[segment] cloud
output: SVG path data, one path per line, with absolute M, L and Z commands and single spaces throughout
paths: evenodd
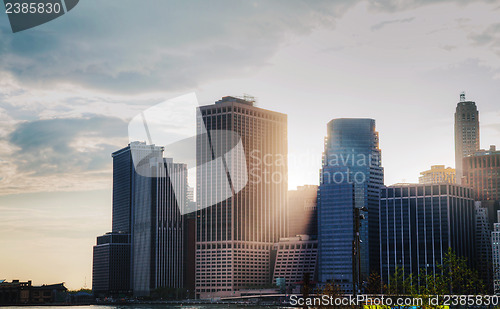
M 0 55 L 3 59 L 0 69 L 13 73 L 15 77 L 32 86 L 49 87 L 55 83 L 72 83 L 91 88 L 123 93 L 193 89 L 203 82 L 216 78 L 246 75 L 266 65 L 267 61 L 290 36 L 306 34 L 316 27 L 329 24 L 357 1 L 316 1 L 312 3 L 303 0 L 285 1 L 251 1 L 246 2 L 224 1 L 150 1 L 145 5 L 130 0 L 110 1 L 96 1 L 88 0 L 81 3 L 67 15 L 39 27 L 12 35 L 6 26 L 0 30 L 2 45 Z
M 94 115 L 90 115 L 84 118 L 68 118 L 31 121 L 19 123 L 14 131 L 9 134 L 8 140 L 16 149 L 11 157 L 11 161 L 15 163 L 19 172 L 28 172 L 35 176 L 44 176 L 55 174 L 76 173 L 102 170 L 110 167 L 110 153 L 117 149 L 117 141 L 125 141 L 127 129 L 127 123 L 121 119 Z
M 0 29 L 1 58 L 0 71 L 8 71 L 28 87 L 51 88 L 56 84 L 76 85 L 91 89 L 124 94 L 132 94 L 160 91 L 191 91 L 207 82 L 251 75 L 267 65 L 274 54 L 293 37 L 305 35 L 319 28 L 333 27 L 338 18 L 362 0 L 338 1 L 319 0 L 314 2 L 303 0 L 273 1 L 174 1 L 152 0 L 145 4 L 130 0 L 110 1 L 87 0 L 63 17 L 30 30 L 12 34 L 6 23 Z M 367 1 L 370 8 L 383 11 L 401 11 L 422 6 L 451 1 L 411 0 L 375 1 Z M 413 19 L 388 20 L 374 26 L 371 30 L 377 30 L 391 23 L 409 22 Z M 471 0 L 460 0 L 460 5 L 475 2 Z
M 500 45 L 500 23 L 494 23 L 496 24 L 489 25 L 486 29 L 479 33 L 473 33 L 469 35 L 469 38 L 477 45 L 481 46 L 493 44 L 494 45 Z
M 391 12 L 403 11 L 413 9 L 424 6 L 437 4 L 440 3 L 452 3 L 462 5 L 479 2 L 492 3 L 496 0 L 484 0 L 480 1 L 474 0 L 416 0 L 374 0 L 369 2 L 372 9 Z
M 379 23 L 372 26 L 371 29 L 372 31 L 379 30 L 385 26 L 390 24 L 401 23 L 408 23 L 414 20 L 416 18 L 412 17 L 410 18 L 400 19 L 385 21 Z

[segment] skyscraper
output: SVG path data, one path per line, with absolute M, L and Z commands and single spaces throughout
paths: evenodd
M 359 284 L 357 290 L 372 272 L 379 272 L 379 206 L 380 188 L 383 184 L 383 169 L 381 165 L 381 152 L 379 146 L 379 137 L 375 127 L 375 119 L 334 119 L 327 124 L 328 134 L 325 140 L 325 146 L 320 184 L 318 192 L 318 210 L 319 282 L 333 282 L 346 292 L 353 291 L 353 276 Z M 359 247 L 355 246 L 356 241 L 356 225 L 358 215 L 363 215 L 359 230 L 359 239 L 361 243 Z M 353 251 L 359 261 L 353 261 Z
M 460 96 L 460 101 L 457 105 L 455 115 L 455 154 L 456 176 L 457 184 L 462 184 L 463 172 L 463 158 L 469 155 L 471 155 L 478 151 L 480 147 L 479 122 L 479 114 L 475 102 L 471 101 L 466 101 L 464 92 Z
M 381 276 L 384 282 L 389 284 L 389 277 L 393 275 L 397 267 L 403 268 L 406 274 L 412 273 L 416 276 L 423 271 L 427 274 L 434 274 L 439 271 L 438 266 L 443 263 L 443 258 L 449 247 L 458 255 L 466 257 L 472 266 L 475 255 L 475 210 L 472 189 L 470 188 L 453 184 L 444 183 L 431 185 L 415 184 L 400 185 L 387 187 L 381 190 L 380 215 Z
M 238 170 L 242 176 L 248 168 L 248 183 L 243 189 L 224 200 L 206 208 L 199 210 L 197 214 L 196 259 L 196 291 L 198 297 L 205 298 L 227 295 L 232 295 L 234 291 L 248 287 L 263 286 L 271 282 L 270 263 L 270 252 L 274 243 L 278 242 L 279 238 L 287 236 L 286 222 L 287 174 L 287 115 L 262 109 L 255 106 L 253 100 L 225 97 L 211 105 L 199 107 L 201 115 L 198 119 L 198 135 L 203 134 L 201 127 L 205 128 L 210 138 L 216 130 L 229 130 L 240 136 L 244 151 L 246 163 L 240 161 L 240 157 L 228 155 L 222 160 L 215 160 L 222 149 L 229 149 L 228 145 L 240 141 L 224 140 L 215 145 L 200 139 L 197 145 L 197 166 L 203 161 L 213 165 L 222 164 L 227 171 Z M 196 200 L 198 205 L 210 205 L 210 200 L 218 200 L 217 196 L 227 196 L 227 188 L 223 185 L 227 180 L 231 185 L 241 180 L 231 178 L 229 173 L 210 173 L 206 168 L 197 168 L 197 177 Z
M 126 147 L 112 153 L 113 163 L 112 211 L 112 232 L 101 236 L 97 237 L 97 243 L 93 250 L 93 279 L 92 288 L 95 295 L 104 296 L 123 294 L 132 290 L 131 258 L 131 239 L 133 214 L 132 213 L 134 204 L 137 174 L 134 165 L 132 151 L 150 151 L 151 148 L 140 142 L 132 142 Z M 127 273 L 122 273 L 127 269 Z
M 149 159 L 146 166 L 137 168 L 150 168 L 152 177 L 137 175 L 137 188 L 134 199 L 132 227 L 132 283 L 134 296 L 148 296 L 152 290 L 162 287 L 175 288 L 182 288 L 184 281 L 184 223 L 181 213 L 182 209 L 187 206 L 186 192 L 187 186 L 187 168 L 185 164 L 173 163 L 173 159 L 168 159 L 160 157 Z
M 113 153 L 113 232 L 99 237 L 94 248 L 93 289 L 102 295 L 114 295 L 132 290 L 135 296 L 148 296 L 152 290 L 161 287 L 182 288 L 185 275 L 184 270 L 184 220 L 180 214 L 187 204 L 187 166 L 181 163 L 174 163 L 172 159 L 163 158 L 163 147 L 148 145 L 143 142 L 132 142 L 128 146 Z

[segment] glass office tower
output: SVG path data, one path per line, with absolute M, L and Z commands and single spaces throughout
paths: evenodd
M 360 286 L 367 281 L 370 272 L 379 272 L 379 221 L 378 223 L 380 189 L 383 184 L 383 169 L 381 165 L 381 154 L 378 133 L 375 129 L 375 119 L 334 119 L 328 123 L 328 134 L 325 140 L 325 146 L 318 197 L 319 281 L 324 283 L 331 282 L 336 284 L 346 292 L 352 292 L 353 286 L 353 270 L 360 273 Z M 354 266 L 353 259 L 356 220 L 355 213 L 363 215 L 364 219 L 360 221 L 359 233 L 360 243 L 358 253 L 360 263 Z M 366 211 L 360 210 L 365 207 Z
M 471 267 L 474 259 L 475 245 L 475 207 L 472 188 L 446 183 L 430 185 L 412 184 L 396 185 L 381 189 L 380 224 L 381 258 L 381 275 L 384 282 L 388 285 L 390 276 L 394 274 L 396 267 L 403 268 L 406 275 L 412 272 L 416 278 L 420 273 L 433 274 L 439 272 L 439 265 L 443 263 L 443 258 L 449 247 L 459 256 L 467 257 Z
M 144 167 L 136 167 L 137 170 L 141 168 L 149 168 L 153 177 L 145 177 L 137 174 L 135 181 L 134 199 L 132 225 L 132 284 L 134 296 L 149 296 L 152 290 L 162 287 L 173 288 L 182 288 L 184 283 L 184 222 L 181 214 L 186 205 L 187 173 L 187 164 L 175 163 L 171 158 L 161 158 L 162 151 L 159 157 L 150 158 Z

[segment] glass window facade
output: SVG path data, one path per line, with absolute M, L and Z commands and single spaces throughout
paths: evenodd
M 381 274 L 384 282 L 388 283 L 389 277 L 395 272 L 396 267 L 403 268 L 406 275 L 410 273 L 417 275 L 422 271 L 433 273 L 439 272 L 438 265 L 442 263 L 443 257 L 449 248 L 453 249 L 457 255 L 466 257 L 471 264 L 474 260 L 475 244 L 475 208 L 471 193 L 471 189 L 452 184 L 434 185 L 416 185 L 410 185 L 386 187 L 382 188 L 380 204 L 380 254 Z M 398 196 L 393 192 L 409 189 L 409 196 Z
M 355 225 L 354 214 L 354 208 L 366 207 L 367 211 L 361 211 L 364 217 L 360 225 L 360 263 L 361 281 L 366 281 L 370 273 L 379 271 L 379 245 L 378 240 L 379 230 L 378 225 L 380 188 L 383 184 L 383 169 L 381 165 L 378 134 L 375 130 L 375 121 L 371 119 L 335 119 L 328 123 L 328 135 L 326 139 L 318 198 L 319 281 L 324 283 L 329 282 L 334 282 L 346 292 L 352 291 L 353 281 L 353 245 Z

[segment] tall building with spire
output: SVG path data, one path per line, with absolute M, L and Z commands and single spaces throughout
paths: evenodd
M 461 93 L 460 97 L 460 101 L 457 105 L 455 115 L 455 154 L 456 176 L 457 184 L 462 184 L 463 180 L 463 158 L 467 156 L 472 155 L 477 152 L 480 148 L 479 121 L 479 114 L 475 102 L 466 100 L 465 93 Z
M 196 218 L 196 293 L 198 298 L 210 298 L 233 295 L 240 289 L 265 286 L 271 283 L 270 253 L 274 244 L 287 235 L 287 211 L 286 206 L 288 185 L 287 174 L 287 115 L 256 107 L 253 100 L 247 98 L 225 97 L 214 104 L 200 107 L 200 115 L 197 126 L 199 136 L 203 136 L 205 128 L 209 139 L 197 139 L 197 174 L 196 201 L 199 208 Z M 244 156 L 225 152 L 230 149 L 233 143 L 242 144 Z M 234 132 L 228 138 L 219 136 L 218 143 L 213 143 L 218 131 Z M 234 189 L 243 179 L 248 174 L 248 183 L 238 192 Z M 220 196 L 228 197 L 221 201 Z M 227 172 L 216 172 L 221 169 Z

